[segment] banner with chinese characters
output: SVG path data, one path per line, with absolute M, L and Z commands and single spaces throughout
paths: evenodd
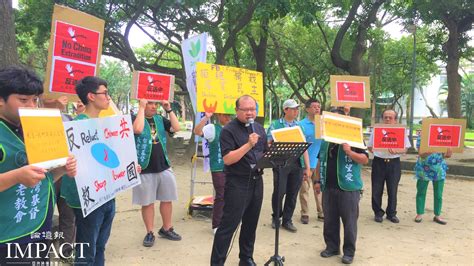
M 298 126 L 294 126 L 296 127 L 289 127 L 273 130 L 271 132 L 274 142 L 306 142 L 306 139 L 300 127 Z
M 257 102 L 257 116 L 264 116 L 263 78 L 261 72 L 254 71 L 240 68 L 218 65 L 202 63 L 198 62 L 196 74 L 197 76 L 197 112 L 207 112 L 231 114 L 235 114 L 235 102 L 241 95 L 251 95 Z
M 348 105 L 352 107 L 361 108 L 370 108 L 370 78 L 366 76 L 350 76 L 330 75 L 331 93 L 331 106 L 343 106 Z
M 464 149 L 464 141 L 466 126 L 466 119 L 459 119 L 443 118 L 439 119 L 433 118 L 425 118 L 422 122 L 422 127 L 420 149 L 421 152 L 446 152 L 447 148 L 451 148 L 454 153 L 462 153 Z
M 362 119 L 357 118 L 333 113 L 329 112 L 323 112 L 323 115 L 321 116 L 322 138 L 326 141 L 338 144 L 348 143 L 352 147 L 366 149 L 363 138 L 363 134 Z
M 58 5 L 54 6 L 51 28 L 51 34 L 48 53 L 48 60 L 44 85 L 45 95 L 49 98 L 57 98 L 64 94 L 68 95 L 69 100 L 76 101 L 77 99 L 75 88 L 76 83 L 85 76 L 94 76 L 98 75 L 98 70 L 102 49 L 104 30 L 104 21 L 86 13 Z
M 25 147 L 28 159 L 28 163 L 42 167 L 46 169 L 52 169 L 65 165 L 68 155 L 68 149 L 66 141 L 62 119 L 59 109 L 54 109 L 22 108 L 18 108 L 24 139 Z
M 131 119 L 129 115 L 119 115 L 110 117 L 73 121 L 64 123 L 69 152 L 73 154 L 77 160 L 77 174 L 75 178 L 83 215 L 86 216 L 99 207 L 108 201 L 114 198 L 117 193 L 124 191 L 141 183 L 137 170 L 138 163 Z
M 373 150 L 396 149 L 405 149 L 407 143 L 405 143 L 407 136 L 407 132 L 406 127 L 401 125 L 379 124 L 375 124 L 373 130 Z
M 148 72 L 138 71 L 133 71 L 132 88 L 132 98 L 137 99 L 145 99 L 149 101 L 159 101 L 166 100 L 172 102 L 174 98 L 174 89 L 175 77 L 171 75 L 159 73 Z

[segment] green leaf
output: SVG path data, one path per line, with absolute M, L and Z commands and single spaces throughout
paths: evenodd
M 200 49 L 200 40 L 199 40 L 195 43 L 191 42 L 191 50 L 189 50 L 190 55 L 193 57 L 197 57 L 199 53 Z

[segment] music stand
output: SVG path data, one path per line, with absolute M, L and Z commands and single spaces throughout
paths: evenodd
M 295 162 L 307 150 L 311 143 L 299 142 L 274 142 L 269 149 L 257 163 L 257 169 L 268 168 L 278 168 L 278 173 L 276 183 L 276 188 L 277 195 L 280 195 L 280 175 L 283 168 L 287 167 Z M 275 225 L 275 248 L 274 255 L 263 265 L 268 266 L 272 262 L 274 262 L 274 265 L 283 265 L 284 258 L 278 254 L 279 238 L 279 234 L 280 222 L 278 221 Z M 279 215 L 281 207 L 280 204 L 280 200 L 278 200 L 276 213 Z

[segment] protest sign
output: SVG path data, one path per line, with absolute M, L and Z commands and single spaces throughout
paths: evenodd
M 138 71 L 133 71 L 132 88 L 132 98 L 137 99 L 145 99 L 149 101 L 159 101 L 166 100 L 172 102 L 174 98 L 174 87 L 175 77 L 171 75 L 159 73 L 148 72 Z
M 104 20 L 99 19 L 83 12 L 59 5 L 54 6 L 51 28 L 51 34 L 48 53 L 48 60 L 44 85 L 45 97 L 50 98 L 57 98 L 65 94 L 67 95 L 70 101 L 76 101 L 75 85 L 81 79 L 86 76 L 94 76 L 98 75 L 98 69 L 100 61 L 104 31 Z
M 398 149 L 406 149 L 406 143 L 405 143 L 407 132 L 405 127 L 401 125 L 381 124 L 375 124 L 373 130 L 373 150 Z
M 331 106 L 343 106 L 348 105 L 352 107 L 361 108 L 370 108 L 370 81 L 369 77 L 361 76 L 348 76 L 330 75 L 331 93 Z
M 273 130 L 271 132 L 274 142 L 306 142 L 305 136 L 304 135 L 300 127 L 296 126 L 297 127 L 289 127 Z
M 137 185 L 141 182 L 137 172 L 137 167 L 138 163 L 137 158 L 132 123 L 129 115 L 120 115 L 103 118 L 90 119 L 73 121 L 64 123 L 69 152 L 73 154 L 76 158 L 78 163 L 77 172 L 75 179 L 78 192 L 84 217 L 108 201 L 114 198 L 117 193 L 124 191 Z
M 464 139 L 466 127 L 466 119 L 458 119 L 444 118 L 440 119 L 434 118 L 425 118 L 422 122 L 422 128 L 420 148 L 420 152 L 446 152 L 447 148 L 451 148 L 454 153 L 462 153 L 464 149 Z
M 346 143 L 353 147 L 364 149 L 366 149 L 363 138 L 363 134 L 362 119 L 357 118 L 333 113 L 329 112 L 323 112 L 321 123 L 322 125 L 322 137 L 325 141 L 332 142 L 337 144 L 341 144 Z
M 108 109 L 104 110 L 103 110 L 99 113 L 99 117 L 102 118 L 102 117 L 106 117 L 118 115 L 122 115 L 122 112 L 120 111 L 112 100 L 110 100 Z
M 261 72 L 254 71 L 240 68 L 202 63 L 198 62 L 196 74 L 197 76 L 197 112 L 208 112 L 230 114 L 235 114 L 235 102 L 241 95 L 251 95 L 257 102 L 257 116 L 264 116 L 263 78 Z
M 65 165 L 69 154 L 61 116 L 59 109 L 54 109 L 22 108 L 18 108 L 24 139 L 25 147 L 29 164 L 36 165 L 46 169 L 52 169 Z

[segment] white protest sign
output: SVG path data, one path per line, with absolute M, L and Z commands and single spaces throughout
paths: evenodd
M 84 217 L 108 201 L 114 198 L 117 193 L 128 189 L 140 184 L 141 182 L 137 172 L 137 167 L 138 163 L 135 146 L 132 123 L 130 117 L 125 115 L 73 121 L 64 123 L 65 132 L 67 137 L 69 150 L 76 158 L 78 163 L 77 172 L 75 179 L 82 210 Z

